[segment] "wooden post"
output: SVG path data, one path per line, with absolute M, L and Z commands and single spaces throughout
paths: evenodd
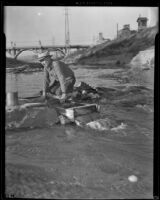
M 18 90 L 17 79 L 17 75 L 13 73 L 9 73 L 8 76 L 9 85 L 8 86 L 6 89 L 6 106 L 14 106 L 18 105 Z
M 19 104 L 18 99 L 18 92 L 17 91 L 15 92 L 7 92 L 6 101 L 6 105 L 7 107 L 10 106 L 8 107 L 13 106 L 17 106 Z

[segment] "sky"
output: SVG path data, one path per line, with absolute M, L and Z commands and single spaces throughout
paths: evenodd
M 42 45 L 48 45 L 54 44 L 61 45 L 65 44 L 65 14 L 64 7 L 59 7 L 51 6 L 47 7 L 41 6 L 5 6 L 4 13 L 4 31 L 6 38 L 6 42 L 7 46 L 10 46 L 11 41 L 15 42 L 17 46 L 38 45 L 38 41 L 41 40 Z M 131 30 L 137 30 L 137 19 L 139 16 L 148 18 L 148 27 L 155 25 L 158 20 L 158 7 L 68 7 L 69 20 L 70 44 L 92 44 L 94 40 L 98 36 L 99 32 L 103 33 L 104 38 L 112 39 L 116 37 L 117 29 L 117 22 L 120 30 L 124 24 L 130 24 Z

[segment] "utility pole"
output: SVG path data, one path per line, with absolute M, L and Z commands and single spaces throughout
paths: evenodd
M 118 37 L 118 22 L 117 24 L 117 39 Z
M 55 37 L 53 35 L 52 40 L 52 44 L 54 47 L 55 43 Z
M 43 51 L 42 48 L 42 44 L 40 39 L 38 42 L 40 47 L 40 53 L 44 52 Z
M 65 7 L 65 43 L 66 51 L 67 55 L 69 52 L 70 40 L 69 25 L 68 10 L 68 9 L 69 8 Z
M 42 47 L 42 44 L 40 39 L 38 42 L 40 47 Z

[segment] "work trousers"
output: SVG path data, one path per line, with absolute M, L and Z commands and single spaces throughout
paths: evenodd
M 47 91 L 48 92 L 52 94 L 56 95 L 60 96 L 58 95 L 62 95 L 62 92 L 61 87 L 59 81 L 55 81 L 54 84 L 49 87 Z M 73 90 L 75 82 L 75 78 L 73 77 L 71 78 L 67 80 L 66 80 L 64 84 L 65 84 L 66 91 L 65 92 L 66 94 L 74 92 L 73 91 Z

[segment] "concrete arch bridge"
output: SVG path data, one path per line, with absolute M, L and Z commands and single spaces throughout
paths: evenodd
M 89 45 L 70 45 L 70 46 L 66 48 L 66 46 L 62 45 L 59 45 L 55 46 L 40 46 L 42 47 L 38 46 L 30 46 L 24 47 L 26 46 L 18 47 L 14 47 L 6 48 L 6 52 L 8 52 L 14 59 L 18 59 L 17 58 L 22 52 L 27 51 L 32 51 L 36 54 L 41 52 L 45 50 L 57 52 L 61 52 L 62 54 L 67 55 L 68 51 L 68 50 L 72 49 L 73 50 L 80 50 L 84 49 L 89 48 Z

